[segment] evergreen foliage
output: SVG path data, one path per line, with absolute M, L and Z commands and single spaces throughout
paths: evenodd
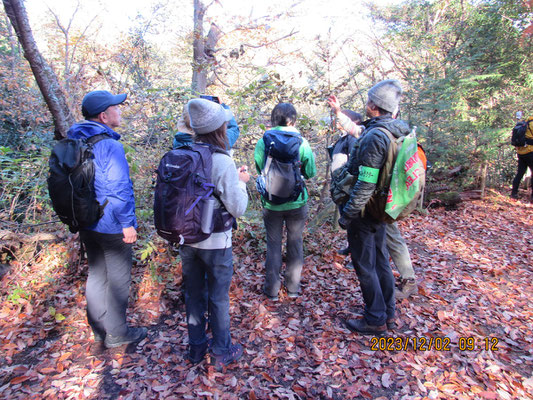
M 463 1 L 459 0 L 438 1 L 410 0 L 398 6 L 386 8 L 372 7 L 372 15 L 375 20 L 384 24 L 386 33 L 383 39 L 375 44 L 383 49 L 393 68 L 408 84 L 406 115 L 413 125 L 418 126 L 436 173 L 460 165 L 471 168 L 466 181 L 455 183 L 467 184 L 472 183 L 484 161 L 489 163 L 489 177 L 493 183 L 501 183 L 508 180 L 514 168 L 514 149 L 509 146 L 509 132 L 514 124 L 514 115 L 517 110 L 533 111 L 531 99 L 533 68 L 530 57 L 533 51 L 531 36 L 522 35 L 530 14 L 527 9 L 525 3 L 506 0 Z

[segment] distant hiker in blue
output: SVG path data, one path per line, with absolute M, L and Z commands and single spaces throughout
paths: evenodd
M 124 149 L 119 140 L 121 136 L 113 130 L 121 125 L 121 113 L 119 105 L 126 100 L 127 94 L 112 95 L 109 91 L 90 91 L 82 100 L 82 113 L 86 120 L 72 126 L 68 132 L 68 137 L 75 139 L 87 138 L 102 134 L 109 136 L 109 140 L 102 140 L 94 144 L 93 151 L 94 155 L 95 177 L 94 185 L 98 202 L 105 205 L 104 214 L 93 226 L 80 231 L 80 236 L 87 252 L 89 271 L 86 289 L 87 311 L 88 322 L 92 329 L 95 342 L 102 342 L 109 348 L 139 342 L 147 336 L 147 329 L 143 327 L 128 327 L 126 318 L 131 278 L 132 256 L 132 244 L 137 240 L 134 193 Z
M 300 282 L 304 259 L 303 254 L 303 233 L 308 213 L 307 201 L 309 196 L 303 180 L 311 178 L 316 175 L 315 157 L 309 144 L 296 128 L 297 112 L 291 103 L 280 103 L 273 110 L 271 116 L 272 129 L 268 130 L 256 145 L 254 157 L 257 171 L 260 175 L 257 185 L 263 205 L 263 218 L 266 230 L 267 244 L 265 267 L 266 271 L 266 279 L 263 291 L 270 300 L 277 301 L 281 286 L 280 275 L 282 264 L 282 248 L 283 224 L 287 232 L 287 251 L 285 277 L 284 283 L 289 297 L 296 298 L 300 293 Z

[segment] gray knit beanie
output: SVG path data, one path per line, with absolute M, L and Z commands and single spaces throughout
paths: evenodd
M 392 113 L 396 111 L 399 105 L 403 91 L 400 82 L 396 80 L 390 79 L 389 80 L 385 80 L 378 83 L 371 88 L 368 93 L 368 99 L 377 106 L 384 110 L 388 111 Z
M 196 134 L 206 134 L 214 131 L 232 118 L 232 114 L 230 110 L 226 109 L 220 104 L 204 99 L 192 99 L 187 104 L 187 109 L 189 114 L 191 127 Z

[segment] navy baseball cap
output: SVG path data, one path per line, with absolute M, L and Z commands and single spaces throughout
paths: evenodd
M 127 98 L 127 94 L 123 94 L 113 95 L 109 91 L 101 90 L 96 91 L 92 91 L 86 94 L 82 102 L 82 113 L 85 118 L 90 117 L 96 116 L 111 106 L 120 104 L 124 102 Z

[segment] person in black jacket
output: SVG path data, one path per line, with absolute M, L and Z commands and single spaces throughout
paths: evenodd
M 347 321 L 347 326 L 350 330 L 364 334 L 384 334 L 388 327 L 392 327 L 395 320 L 395 302 L 394 291 L 395 281 L 391 268 L 386 243 L 386 224 L 375 220 L 364 212 L 365 206 L 374 194 L 380 171 L 386 160 L 390 139 L 381 129 L 386 129 L 395 137 L 405 136 L 410 132 L 408 124 L 404 121 L 392 118 L 397 112 L 402 93 L 401 84 L 395 80 L 385 80 L 372 87 L 369 91 L 366 106 L 366 114 L 370 119 L 364 122 L 365 132 L 352 152 L 348 162 L 348 169 L 357 179 L 351 191 L 350 198 L 344 207 L 338 224 L 347 229 L 350 252 L 359 281 L 365 305 L 362 319 L 351 319 Z

